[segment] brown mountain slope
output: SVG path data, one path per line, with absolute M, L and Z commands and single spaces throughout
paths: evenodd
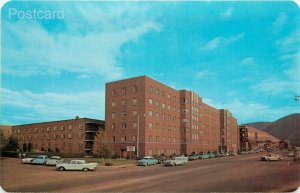
M 243 124 L 254 128 L 256 128 L 262 130 L 264 130 L 273 123 L 271 122 L 254 122 L 256 123 L 251 123 Z
M 267 127 L 266 126 L 265 131 L 281 139 L 286 140 L 290 140 L 290 141 L 298 146 L 300 146 L 300 113 L 296 113 L 298 114 L 292 114 L 279 119 L 271 124 Z

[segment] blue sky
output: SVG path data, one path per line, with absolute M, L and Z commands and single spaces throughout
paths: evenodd
M 300 94 L 300 25 L 299 7 L 292 2 L 128 2 L 70 2 L 9 2 L 1 10 L 2 33 L 1 56 L 1 124 L 18 124 L 74 118 L 76 115 L 104 120 L 105 82 L 143 75 L 147 75 L 176 89 L 189 89 L 199 94 L 205 102 L 217 108 L 228 108 L 240 123 L 260 121 L 273 121 L 286 115 L 300 112 L 300 103 L 293 100 L 294 96 Z M 52 11 L 63 10 L 63 18 L 42 19 L 22 18 L 22 15 L 12 15 L 11 9 L 17 10 L 19 14 L 33 10 Z

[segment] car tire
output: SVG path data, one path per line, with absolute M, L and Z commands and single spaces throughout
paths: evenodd
M 65 171 L 65 168 L 63 167 L 59 167 L 58 170 L 61 171 Z
M 267 159 L 268 163 L 270 160 L 271 159 Z
M 83 168 L 83 171 L 89 171 L 89 168 Z
M 147 168 L 148 164 L 148 163 L 146 163 L 145 165 Z

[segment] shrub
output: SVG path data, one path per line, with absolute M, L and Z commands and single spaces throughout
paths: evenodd
M 112 163 L 105 163 L 105 166 L 112 166 L 114 164 Z

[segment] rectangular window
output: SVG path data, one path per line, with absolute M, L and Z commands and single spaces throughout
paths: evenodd
M 112 137 L 113 142 L 115 142 L 115 136 Z
M 83 128 L 83 124 L 80 123 L 78 127 L 79 130 L 82 130 Z
M 68 135 L 69 140 L 70 139 L 72 139 L 72 134 L 70 132 Z
M 171 100 L 171 96 L 172 95 L 168 94 L 168 99 Z
M 156 100 L 156 107 L 159 107 L 159 102 L 160 101 Z
M 155 93 L 157 94 L 155 95 L 159 95 L 160 93 L 159 89 L 156 89 Z
M 122 136 L 121 138 L 121 142 L 126 142 L 126 136 Z
M 150 105 L 152 105 L 152 101 L 153 102 L 151 98 L 148 100 Z
M 115 113 L 113 111 L 112 115 L 112 119 L 115 119 Z
M 121 128 L 124 129 L 126 129 L 126 125 L 127 127 L 126 122 L 122 122 L 121 124 Z
M 136 93 L 137 91 L 137 86 L 133 86 L 132 91 L 132 93 Z
M 148 113 L 151 118 L 153 114 L 153 113 L 150 109 L 148 112 Z
M 68 126 L 70 131 L 71 129 L 72 131 L 73 126 L 71 124 Z
M 137 123 L 135 122 L 133 122 L 133 128 L 137 128 Z
M 152 142 L 152 136 L 150 134 L 149 138 L 149 142 Z
M 112 123 L 111 128 L 112 129 L 114 130 L 115 128 L 115 123 Z
M 116 102 L 114 101 L 112 101 L 112 108 L 116 107 Z
M 126 118 L 126 111 L 122 111 L 124 112 L 121 112 L 121 116 L 122 118 Z
M 57 126 L 54 126 L 53 130 L 56 131 L 58 130 Z
M 124 95 L 126 95 L 127 91 L 127 88 L 125 87 L 124 86 L 121 90 L 121 94 Z
M 162 97 L 165 97 L 165 92 L 164 91 L 160 92 L 162 93 Z
M 61 133 L 61 139 L 65 138 L 65 134 L 63 133 Z
M 151 122 L 148 124 L 150 130 L 151 128 L 152 130 L 152 122 Z
M 165 108 L 165 104 L 163 102 L 162 104 L 162 108 Z
M 132 99 L 132 104 L 135 105 L 137 105 L 137 99 L 135 98 Z
M 126 100 L 125 99 L 121 101 L 121 105 L 124 106 L 126 106 Z
M 137 111 L 132 111 L 132 116 L 135 117 L 137 116 Z
M 65 130 L 64 129 L 64 126 L 61 126 L 61 131 Z
M 149 86 L 149 93 L 152 93 L 153 91 L 153 87 L 151 86 Z
M 34 131 L 36 134 L 38 130 L 38 128 L 35 128 Z M 19 132 L 18 131 L 18 133 L 19 133 Z
M 159 117 L 160 115 L 160 113 L 158 112 L 156 112 L 156 117 Z
M 171 107 L 168 103 L 168 110 L 171 110 Z

